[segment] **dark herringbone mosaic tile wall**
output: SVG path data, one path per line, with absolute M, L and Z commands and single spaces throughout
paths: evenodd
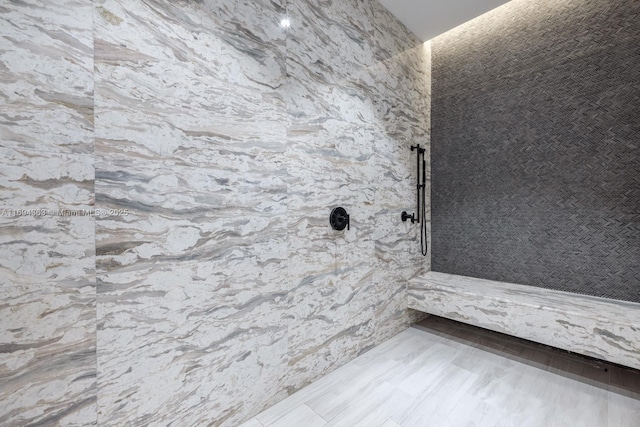
M 432 134 L 432 267 L 435 271 L 516 283 L 630 301 L 640 302 L 640 1 L 587 0 L 579 1 L 516 0 L 433 41 Z

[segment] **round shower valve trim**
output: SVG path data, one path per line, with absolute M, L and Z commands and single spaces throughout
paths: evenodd
M 345 229 L 350 230 L 350 217 L 347 212 L 343 207 L 336 207 L 331 211 L 330 216 L 330 222 L 332 229 L 340 231 Z

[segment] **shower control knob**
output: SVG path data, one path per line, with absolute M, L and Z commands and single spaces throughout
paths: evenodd
M 415 222 L 415 215 L 413 214 L 409 215 L 406 211 L 403 211 L 401 215 L 401 218 L 403 222 L 405 222 L 409 219 L 410 219 L 412 224 Z
M 345 209 L 341 207 L 336 207 L 331 211 L 330 216 L 330 223 L 332 228 L 339 231 L 344 230 L 344 228 L 350 229 L 350 218 Z

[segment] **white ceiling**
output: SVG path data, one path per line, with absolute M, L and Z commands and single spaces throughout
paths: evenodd
M 422 40 L 426 41 L 457 26 L 508 2 L 510 0 L 378 0 L 385 7 L 402 22 Z

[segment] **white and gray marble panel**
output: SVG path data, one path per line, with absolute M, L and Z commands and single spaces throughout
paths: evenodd
M 0 7 L 0 183 L 0 399 L 0 425 L 96 425 L 96 350 L 95 237 L 93 131 L 93 2 L 86 0 L 64 0 L 53 2 L 4 2 Z
M 396 256 L 386 251 L 387 247 L 395 247 L 403 240 L 415 242 L 416 230 L 406 227 L 378 248 L 379 228 L 386 230 L 399 225 L 400 212 L 387 192 L 388 182 L 413 203 L 414 186 L 409 183 L 399 183 L 415 166 L 410 162 L 408 133 L 416 129 L 406 127 L 404 135 L 392 129 L 405 119 L 395 111 L 389 115 L 389 103 L 382 104 L 389 95 L 378 88 L 378 75 L 387 72 L 393 61 L 390 54 L 382 58 L 375 53 L 389 40 L 376 36 L 376 4 L 364 2 L 330 2 L 321 8 L 311 2 L 295 2 L 289 10 L 292 25 L 287 43 L 287 107 L 290 117 L 287 153 L 290 162 L 289 207 L 289 253 L 293 308 L 290 326 L 290 363 L 292 371 L 290 388 L 294 390 L 340 365 L 406 326 L 410 320 L 405 301 L 405 289 L 400 281 L 383 279 L 376 271 L 391 266 L 379 260 Z M 343 205 L 351 215 L 351 230 L 342 232 L 332 231 L 327 225 L 330 208 Z M 428 72 L 428 57 L 414 59 L 414 64 Z M 391 214 L 390 209 L 397 209 L 397 217 Z M 399 91 L 392 96 L 405 96 Z M 415 88 L 406 87 L 407 94 Z M 396 138 L 386 136 L 393 132 Z
M 141 296 L 124 295 L 114 304 L 105 304 L 105 326 L 99 333 L 99 360 L 109 360 L 113 357 L 122 364 L 100 364 L 100 402 L 99 421 L 101 425 L 172 423 L 191 425 L 210 424 L 235 425 L 250 414 L 278 401 L 285 396 L 282 378 L 285 374 L 287 345 L 286 327 L 252 323 L 251 316 L 272 316 L 277 307 L 252 302 L 223 307 L 220 311 L 237 313 L 242 310 L 249 315 L 241 320 L 239 315 L 220 316 L 217 312 L 220 307 L 215 299 L 215 293 L 194 289 L 178 289 L 166 294 L 163 299 L 156 290 L 155 295 Z M 132 357 L 105 350 L 111 345 L 116 349 L 125 348 L 137 355 Z M 147 303 L 140 310 L 126 310 L 119 307 L 124 304 L 141 304 Z M 209 319 L 210 313 L 217 314 L 218 319 Z M 208 297 L 209 303 L 203 303 L 202 296 Z M 191 317 L 187 311 L 197 313 Z
M 188 3 L 104 1 L 98 8 L 96 62 L 97 206 L 130 210 L 126 216 L 100 219 L 97 225 L 98 274 L 98 310 L 99 422 L 106 425 L 162 423 L 234 425 L 284 396 L 284 378 L 287 367 L 287 332 L 284 314 L 288 307 L 286 222 L 287 166 L 285 154 L 286 120 L 281 89 L 284 82 L 284 30 L 278 27 L 285 10 L 276 2 L 218 2 Z
M 92 156 L 84 154 L 65 154 L 36 151 L 26 148 L 10 148 L 0 147 L 0 254 L 0 286 L 10 286 L 38 284 L 46 285 L 52 282 L 85 281 L 93 277 L 95 269 L 94 165 Z
M 123 147 L 129 155 L 144 158 L 175 158 L 177 164 L 201 167 L 238 164 L 239 172 L 243 172 L 243 161 L 259 155 L 262 147 L 269 151 L 284 151 L 285 119 L 280 87 L 284 84 L 284 30 L 276 26 L 283 11 L 275 2 L 253 2 L 242 7 L 231 2 L 219 2 L 215 5 L 192 3 L 158 3 L 104 1 L 97 8 L 99 14 L 96 24 L 96 137 Z M 234 19 L 243 19 L 243 23 L 231 21 L 230 12 Z
M 145 380 L 150 359 L 166 368 L 171 367 L 173 356 L 167 359 L 156 355 L 186 345 L 184 353 L 203 351 L 216 338 L 223 344 L 226 340 L 262 329 L 280 328 L 283 323 L 281 311 L 286 300 L 286 288 L 281 280 L 286 274 L 286 247 L 284 224 L 277 211 L 263 210 L 261 206 L 269 206 L 273 194 L 266 192 L 249 200 L 238 194 L 235 198 L 205 184 L 216 182 L 206 178 L 211 170 L 188 168 L 146 168 L 138 163 L 134 180 L 103 180 L 98 188 L 98 194 L 109 200 L 118 200 L 121 206 L 132 206 L 130 215 L 98 221 L 98 272 L 100 329 L 99 334 L 99 350 L 100 372 L 108 383 L 116 381 L 121 384 Z M 154 186 L 154 176 L 169 176 L 160 189 Z M 185 182 L 190 182 L 195 188 L 185 193 Z M 139 349 L 133 356 L 129 350 L 132 345 Z M 130 341 L 131 334 L 142 339 Z M 216 350 L 224 355 L 223 346 Z
M 0 425 L 64 425 L 73 426 L 96 425 L 96 347 L 95 286 L 92 281 L 73 282 L 23 284 L 15 286 L 0 286 L 0 317 L 1 321 L 0 340 Z
M 95 272 L 95 219 L 91 217 L 73 218 L 66 218 L 49 216 L 41 217 L 22 216 L 17 218 L 0 218 L 0 287 L 7 287 L 32 284 L 46 286 L 53 282 L 57 286 L 66 287 L 77 281 L 81 287 L 85 280 L 93 280 Z
M 4 218 L 23 216 L 72 216 L 72 212 L 58 212 L 64 210 L 74 211 L 79 216 L 91 213 L 86 211 L 94 207 L 94 171 L 93 156 L 85 154 L 63 154 L 39 151 L 28 148 L 14 148 L 0 147 L 0 157 L 2 165 L 0 172 L 0 212 Z
M 287 2 L 287 13 L 291 23 L 287 38 L 287 69 L 293 65 L 305 68 L 307 75 L 303 82 L 310 84 L 319 84 L 326 87 L 337 85 L 358 89 L 363 89 L 362 71 L 374 65 L 377 60 L 375 56 L 373 38 L 375 31 L 375 2 L 355 0 L 330 1 L 322 3 L 307 0 L 296 0 Z
M 0 146 L 18 148 L 32 152 L 91 153 L 93 148 L 93 2 L 89 0 L 63 0 L 52 2 L 5 2 L 0 8 L 0 96 Z
M 375 342 L 375 315 L 374 308 L 376 299 L 372 281 L 374 262 L 370 261 L 357 264 L 353 263 L 338 270 L 316 275 L 308 275 L 298 282 L 292 297 L 292 316 L 289 323 L 289 363 L 290 369 L 287 386 L 293 391 L 350 360 Z M 372 245 L 370 241 L 368 252 L 372 251 Z

